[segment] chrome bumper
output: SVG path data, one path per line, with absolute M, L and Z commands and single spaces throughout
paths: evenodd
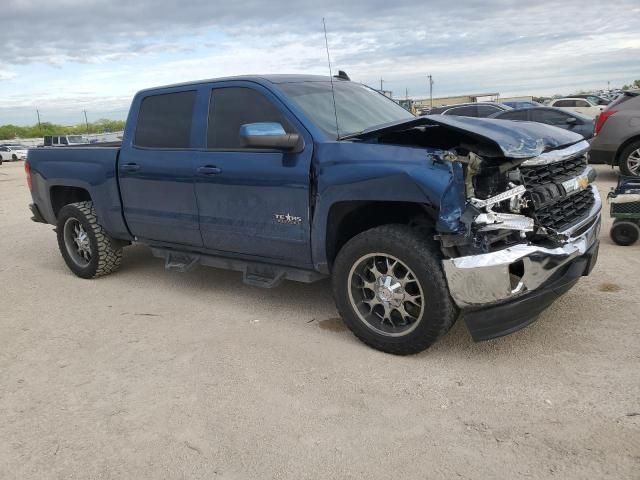
M 460 308 L 481 307 L 513 299 L 537 289 L 553 276 L 558 270 L 576 258 L 583 255 L 597 242 L 601 220 L 601 203 L 600 196 L 595 186 L 591 187 L 595 202 L 588 217 L 577 225 L 562 233 L 568 238 L 561 247 L 551 248 L 528 244 L 520 244 L 495 252 L 449 259 L 442 261 L 451 297 Z

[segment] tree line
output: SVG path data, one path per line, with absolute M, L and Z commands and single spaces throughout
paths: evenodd
M 74 134 L 81 135 L 89 133 L 94 134 L 122 131 L 125 125 L 125 121 L 117 120 L 100 119 L 94 122 L 80 124 L 72 126 L 67 126 L 59 125 L 48 122 L 44 122 L 30 126 L 18 126 L 9 124 L 0 126 L 0 140 L 9 140 L 17 138 L 33 138 L 42 137 L 46 135 L 57 135 L 59 134 L 70 135 Z

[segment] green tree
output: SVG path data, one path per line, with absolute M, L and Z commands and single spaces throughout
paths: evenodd
M 44 122 L 39 125 L 25 126 L 22 127 L 10 124 L 6 125 L 0 125 L 0 140 L 11 140 L 17 138 L 37 138 L 46 135 L 53 135 L 60 134 L 65 135 L 74 134 L 101 133 L 122 131 L 125 125 L 125 121 L 117 120 L 102 119 L 88 124 L 88 128 L 84 123 L 73 126 L 65 126 Z

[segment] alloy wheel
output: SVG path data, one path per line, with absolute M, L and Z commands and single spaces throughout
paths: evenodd
M 382 253 L 374 253 L 363 256 L 356 261 L 350 271 L 348 280 L 349 290 L 349 296 L 352 307 L 362 322 L 369 328 L 382 335 L 396 337 L 406 335 L 415 329 L 420 322 L 424 310 L 423 291 L 422 287 L 414 272 L 405 264 L 397 258 L 391 255 Z

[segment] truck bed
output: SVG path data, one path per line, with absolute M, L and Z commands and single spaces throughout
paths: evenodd
M 60 189 L 68 189 L 84 190 L 94 202 L 97 213 L 103 225 L 110 233 L 129 236 L 123 218 L 117 176 L 117 165 L 120 148 L 109 144 L 99 144 L 68 147 L 49 147 L 29 149 L 27 160 L 32 174 L 33 198 L 45 220 L 54 225 L 58 207 L 55 197 L 60 195 Z

